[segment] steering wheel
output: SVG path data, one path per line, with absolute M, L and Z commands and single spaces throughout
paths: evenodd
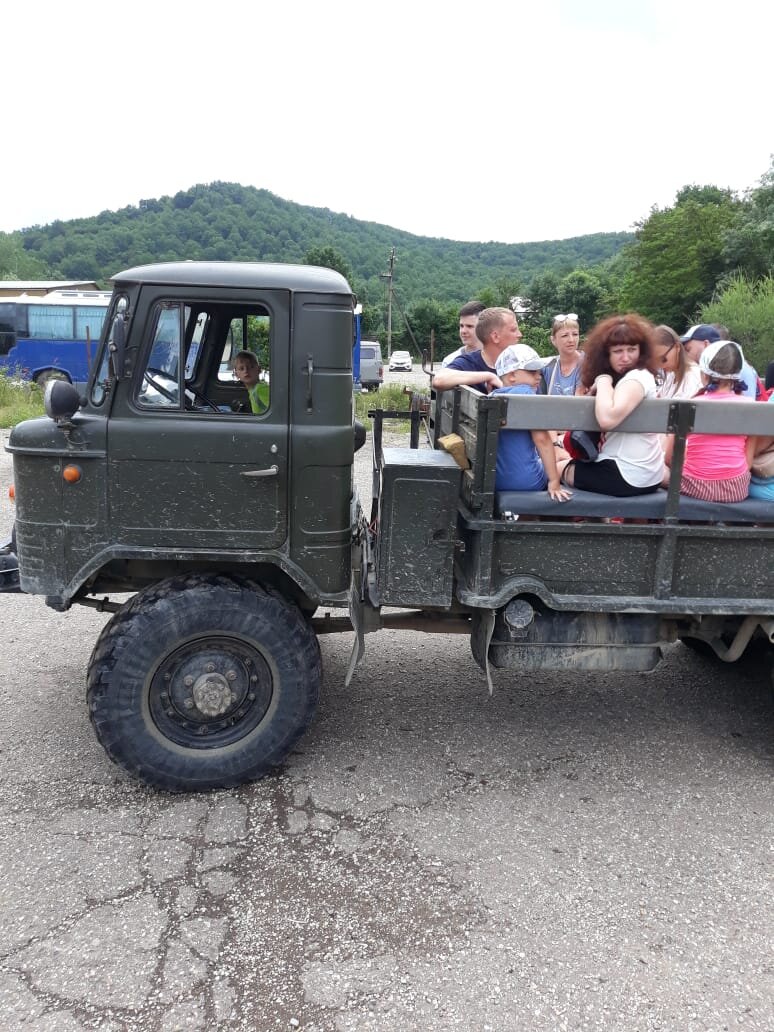
M 164 371 L 151 367 L 144 371 L 143 379 L 162 395 L 175 405 L 178 405 L 178 399 L 171 391 L 158 381 L 157 377 L 161 376 L 166 379 L 169 379 Z M 214 403 L 201 392 L 189 386 L 184 389 L 193 394 L 195 399 L 200 401 L 207 406 L 213 411 L 220 412 L 218 406 Z M 194 408 L 184 394 L 184 405 L 187 410 Z

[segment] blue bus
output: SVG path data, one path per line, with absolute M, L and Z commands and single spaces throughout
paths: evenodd
M 13 297 L 0 297 L 0 372 L 38 383 L 42 389 L 51 377 L 63 378 L 74 382 L 87 380 L 92 360 L 96 354 L 111 295 L 110 292 L 79 290 L 56 290 L 42 296 L 20 295 Z

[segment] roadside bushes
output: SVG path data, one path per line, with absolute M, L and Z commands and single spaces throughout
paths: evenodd
M 770 274 L 754 282 L 741 274 L 731 278 L 710 303 L 702 307 L 700 317 L 697 322 L 722 324 L 728 328 L 733 339 L 741 345 L 748 361 L 761 373 L 774 357 L 774 277 Z
M 10 377 L 4 373 L 0 372 L 0 427 L 5 428 L 12 427 L 26 419 L 33 418 L 44 414 L 42 393 L 37 386 L 30 382 Z

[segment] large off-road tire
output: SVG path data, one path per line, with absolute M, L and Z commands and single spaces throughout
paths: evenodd
M 170 578 L 135 596 L 105 627 L 93 651 L 88 674 L 88 706 L 96 735 L 112 760 L 143 783 L 167 791 L 193 791 L 235 786 L 258 778 L 280 763 L 309 724 L 316 709 L 322 673 L 318 639 L 297 607 L 273 590 L 239 579 L 216 575 L 193 575 Z

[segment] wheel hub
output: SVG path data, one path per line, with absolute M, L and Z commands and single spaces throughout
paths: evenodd
M 192 690 L 192 699 L 197 709 L 207 717 L 217 717 L 228 711 L 236 699 L 236 695 L 231 689 L 225 676 L 219 673 L 205 673 L 194 683 Z
M 168 655 L 155 672 L 150 685 L 149 704 L 154 721 L 161 732 L 169 738 L 189 747 L 211 748 L 238 740 L 260 723 L 269 705 L 272 695 L 272 676 L 261 653 L 243 641 L 222 636 L 209 636 L 185 644 Z

